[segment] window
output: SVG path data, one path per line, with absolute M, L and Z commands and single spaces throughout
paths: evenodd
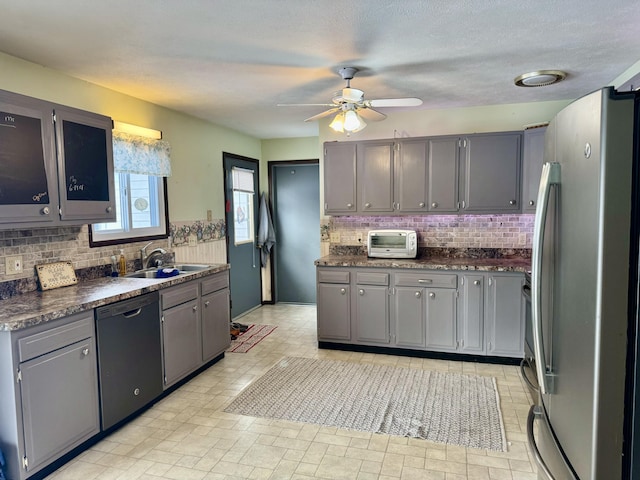
M 253 206 L 254 188 L 253 179 L 254 171 L 237 167 L 232 167 L 233 208 L 234 224 L 234 245 L 239 245 L 254 242 L 254 217 Z
M 114 130 L 113 137 L 114 177 L 116 202 L 116 221 L 91 225 L 89 232 L 90 246 L 98 246 L 165 238 L 169 236 L 166 190 L 166 177 L 171 174 L 170 155 L 170 145 L 161 139 L 161 132 L 115 122 L 120 130 Z M 149 136 L 149 131 L 159 134 Z
M 96 246 L 117 244 L 126 241 L 140 241 L 154 239 L 167 238 L 169 234 L 166 195 L 166 182 L 165 177 L 129 173 L 115 172 L 116 222 L 95 224 L 90 226 L 90 246 Z

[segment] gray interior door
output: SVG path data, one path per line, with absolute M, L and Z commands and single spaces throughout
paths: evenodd
M 259 178 L 258 161 L 224 153 L 223 158 L 225 173 L 225 216 L 227 231 L 227 257 L 230 267 L 231 318 L 234 318 L 260 305 L 262 297 L 261 286 L 261 273 L 260 256 L 256 244 L 258 225 Z
M 314 261 L 320 257 L 320 210 L 319 187 L 319 164 L 299 163 L 272 165 L 272 185 L 274 217 L 277 243 L 274 252 L 275 298 L 276 302 L 312 304 L 316 302 L 315 268 Z

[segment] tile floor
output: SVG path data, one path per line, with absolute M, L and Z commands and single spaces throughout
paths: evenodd
M 295 305 L 263 306 L 240 319 L 241 323 L 259 323 L 279 325 L 272 334 L 247 353 L 227 353 L 225 358 L 183 386 L 138 417 L 49 476 L 47 480 L 140 479 L 148 480 L 281 479 L 367 479 L 484 480 L 537 480 L 526 444 L 526 417 L 530 403 L 516 367 L 325 350 L 317 349 L 315 307 Z M 248 384 L 267 370 L 284 355 L 366 362 L 496 376 L 509 450 L 505 453 L 444 445 L 422 440 L 352 431 L 314 425 L 247 417 L 225 413 L 221 410 Z

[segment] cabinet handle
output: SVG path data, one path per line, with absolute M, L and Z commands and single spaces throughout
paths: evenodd
M 480 285 L 481 281 L 479 280 L 475 280 L 474 283 L 474 285 Z
M 43 215 L 49 215 L 50 211 L 49 207 L 43 207 L 40 212 Z
M 421 296 L 421 292 L 420 291 L 416 291 L 415 293 L 415 297 L 418 298 L 422 297 Z
M 340 292 L 343 296 L 344 295 L 346 294 L 346 290 L 345 288 L 341 288 Z
M 141 392 L 139 388 L 135 388 L 133 391 L 134 396 L 139 396 L 140 392 Z
M 423 208 L 425 206 L 425 202 L 420 202 L 419 205 L 420 208 Z
M 106 209 L 107 214 L 108 213 L 111 213 L 113 210 L 112 206 L 108 206 Z
M 347 208 L 352 208 L 353 206 L 353 204 L 351 203 L 347 203 Z
M 369 208 L 371 207 L 371 203 L 368 202 L 364 204 L 365 208 Z
M 513 206 L 514 205 L 516 205 L 516 200 L 511 200 L 510 199 L 509 204 Z
M 208 307 L 210 303 L 210 301 L 205 301 L 204 305 L 206 306 L 204 307 Z
M 430 292 L 429 294 L 430 298 L 435 298 L 435 294 L 434 292 Z
M 434 281 L 431 279 L 420 279 L 419 278 L 418 283 L 424 284 L 422 283 L 430 284 Z
M 82 351 L 82 355 L 84 356 L 88 356 L 89 354 L 89 348 L 84 348 Z
M 197 308 L 197 306 L 193 306 L 192 309 L 194 312 L 197 311 L 198 306 Z
M 534 200 L 530 200 L 529 203 L 530 206 L 534 206 L 535 205 L 535 201 Z
M 359 295 L 363 296 L 365 293 L 364 289 L 359 289 Z
M 438 207 L 438 203 L 437 202 L 433 202 L 431 205 L 432 208 L 436 208 Z

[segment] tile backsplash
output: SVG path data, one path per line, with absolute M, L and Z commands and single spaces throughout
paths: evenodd
M 366 245 L 367 231 L 374 229 L 412 229 L 418 231 L 419 247 L 470 248 L 499 248 L 503 249 L 514 248 L 531 248 L 533 232 L 534 214 L 505 214 L 503 215 L 439 215 L 419 216 L 331 217 L 321 228 L 321 235 L 324 241 L 329 240 L 331 233 L 338 233 L 340 237 L 339 245 Z

